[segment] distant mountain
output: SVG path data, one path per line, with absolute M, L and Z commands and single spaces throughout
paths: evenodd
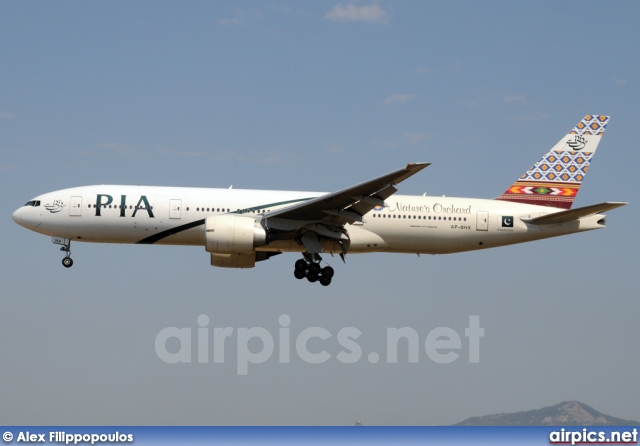
M 609 416 L 599 412 L 587 405 L 576 401 L 567 401 L 556 405 L 540 409 L 513 413 L 509 414 L 505 413 L 469 418 L 454 425 L 459 426 L 554 426 L 559 425 L 566 426 L 570 425 L 591 426 L 622 425 L 640 425 L 640 422 L 622 419 Z

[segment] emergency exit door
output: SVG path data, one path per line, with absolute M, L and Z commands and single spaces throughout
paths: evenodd
M 477 231 L 488 231 L 489 221 L 489 213 L 486 211 L 478 211 L 477 214 Z
M 177 199 L 171 199 L 170 202 L 170 207 L 169 218 L 172 219 L 180 219 L 181 217 L 181 207 L 182 209 L 181 202 L 183 200 Z
M 82 214 L 82 197 L 80 196 L 73 196 L 70 198 L 69 215 L 72 216 L 81 216 Z

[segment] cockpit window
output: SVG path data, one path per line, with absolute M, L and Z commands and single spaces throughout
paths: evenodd
M 40 206 L 41 203 L 40 200 L 33 200 L 26 203 L 25 206 L 29 206 L 36 207 Z

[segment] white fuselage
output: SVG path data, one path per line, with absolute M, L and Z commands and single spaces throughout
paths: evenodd
M 210 215 L 236 213 L 257 218 L 269 229 L 269 212 L 323 195 L 319 192 L 281 191 L 170 187 L 98 185 L 59 190 L 36 197 L 30 203 L 38 203 L 19 208 L 13 215 L 15 221 L 26 228 L 46 235 L 84 242 L 141 244 L 205 245 L 204 220 Z M 385 201 L 386 206 L 373 209 L 364 216 L 364 221 L 346 225 L 350 240 L 349 253 L 388 252 L 436 254 L 460 252 L 514 244 L 604 227 L 604 216 L 597 214 L 566 223 L 533 225 L 522 220 L 558 212 L 562 209 L 499 200 L 422 196 L 393 195 Z M 259 251 L 284 252 L 304 252 L 304 247 L 295 240 L 276 240 L 255 249 Z M 325 252 L 340 252 L 340 248 L 332 241 L 323 244 Z

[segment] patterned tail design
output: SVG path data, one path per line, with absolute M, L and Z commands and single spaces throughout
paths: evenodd
M 572 205 L 583 180 L 588 170 L 591 160 L 603 134 L 610 117 L 599 115 L 587 115 L 561 140 L 497 199 L 569 209 Z

